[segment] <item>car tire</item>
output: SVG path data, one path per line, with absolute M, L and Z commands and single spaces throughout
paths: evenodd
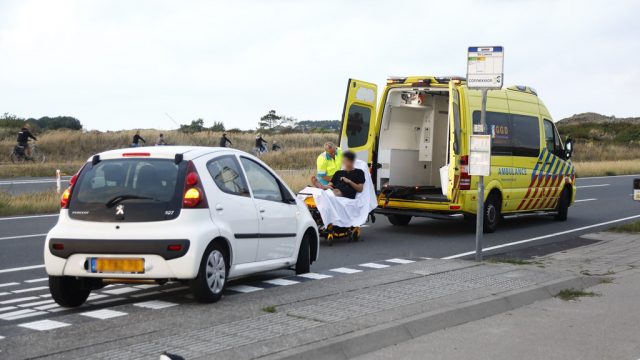
M 494 192 L 489 194 L 484 206 L 483 229 L 483 233 L 491 233 L 495 232 L 502 217 L 501 212 L 501 201 L 500 196 Z
M 189 281 L 189 286 L 194 297 L 197 301 L 209 303 L 216 302 L 221 299 L 227 281 L 229 265 L 228 257 L 224 248 L 219 243 L 213 243 L 207 247 L 202 257 L 197 277 Z
M 562 192 L 559 199 L 555 209 L 556 213 L 554 219 L 558 221 L 566 221 L 568 217 L 568 210 L 570 202 L 570 192 L 566 187 Z
M 310 262 L 311 264 L 310 255 L 310 242 L 308 232 L 303 237 L 301 242 L 295 267 L 296 274 L 304 274 L 310 272 Z
M 407 226 L 410 222 L 412 218 L 412 216 L 406 215 L 399 215 L 391 214 L 393 215 L 388 215 L 388 219 L 391 224 L 395 226 Z
M 71 308 L 80 306 L 86 301 L 91 292 L 91 288 L 87 286 L 87 283 L 81 279 L 67 276 L 49 276 L 49 284 L 50 292 L 54 301 L 61 306 Z

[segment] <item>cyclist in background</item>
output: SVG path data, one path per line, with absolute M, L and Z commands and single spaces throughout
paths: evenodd
M 265 153 L 267 150 L 266 146 L 267 142 L 262 136 L 263 135 L 259 134 L 256 137 L 255 142 L 255 146 L 257 149 L 259 153 Z
M 29 124 L 26 122 L 18 133 L 17 140 L 18 145 L 24 149 L 25 155 L 27 158 L 31 158 L 32 154 L 31 148 L 29 144 L 29 139 L 32 139 L 37 142 L 37 138 L 31 133 Z
M 155 145 L 158 146 L 162 146 L 167 145 L 167 141 L 166 143 L 163 133 L 160 133 L 158 139 L 157 137 Z

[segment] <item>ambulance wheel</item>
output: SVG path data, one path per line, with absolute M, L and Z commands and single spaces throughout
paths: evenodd
M 406 215 L 398 215 L 392 214 L 394 215 L 388 215 L 388 219 L 391 224 L 395 226 L 404 226 L 408 225 L 412 218 L 412 216 Z
M 568 216 L 568 211 L 570 200 L 571 195 L 569 189 L 565 188 L 562 192 L 558 201 L 556 208 L 556 214 L 554 217 L 555 220 L 560 221 L 566 221 Z
M 501 214 L 501 203 L 500 196 L 497 192 L 493 192 L 489 194 L 489 195 L 485 203 L 483 225 L 483 233 L 491 233 L 495 232 L 502 217 Z

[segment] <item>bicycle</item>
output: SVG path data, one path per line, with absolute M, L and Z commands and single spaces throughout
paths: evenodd
M 25 147 L 20 145 L 15 145 L 10 155 L 11 162 L 15 164 L 18 163 L 23 163 L 29 161 L 36 163 L 44 163 L 46 159 L 45 154 L 39 150 L 35 143 L 30 145 L 31 147 L 31 157 L 26 156 Z

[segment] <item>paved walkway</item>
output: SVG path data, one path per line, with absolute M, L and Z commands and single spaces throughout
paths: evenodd
M 612 283 L 606 282 L 589 289 L 599 296 L 579 298 L 575 301 L 566 301 L 555 298 L 542 301 L 508 312 L 433 333 L 356 358 L 358 360 L 397 359 L 543 359 L 640 359 L 640 235 L 604 233 L 589 235 L 590 239 L 603 240 L 596 244 L 551 255 L 537 260 L 546 266 L 573 273 L 606 275 L 611 278 Z

